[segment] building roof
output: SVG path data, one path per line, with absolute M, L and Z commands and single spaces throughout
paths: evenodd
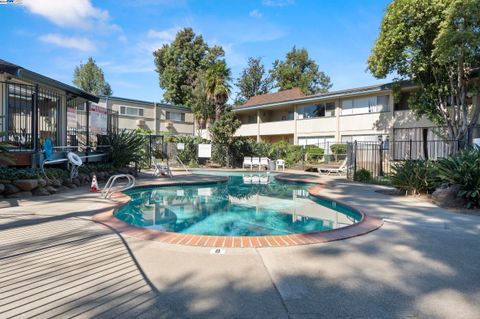
M 96 102 L 100 101 L 98 97 L 92 94 L 86 92 L 80 89 L 64 83 L 29 70 L 17 65 L 4 60 L 0 59 L 0 72 L 4 72 L 12 75 L 19 78 L 24 79 L 31 82 L 35 82 L 49 86 L 61 89 L 90 101 Z
M 305 95 L 300 88 L 292 88 L 292 89 L 280 91 L 279 92 L 263 94 L 254 96 L 249 99 L 246 103 L 240 106 L 236 106 L 239 108 L 247 107 L 259 105 L 268 104 L 279 102 L 305 97 Z

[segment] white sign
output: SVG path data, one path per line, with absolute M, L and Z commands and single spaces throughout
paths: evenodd
M 177 150 L 184 150 L 185 148 L 185 144 L 183 143 L 177 143 Z
M 107 109 L 104 108 L 92 103 L 90 109 L 90 131 L 96 134 L 106 134 L 107 132 L 107 124 L 108 120 Z
M 479 147 L 480 147 L 480 138 L 474 138 L 473 140 L 473 144 Z
M 211 158 L 211 144 L 199 144 L 198 147 L 198 157 L 201 158 Z

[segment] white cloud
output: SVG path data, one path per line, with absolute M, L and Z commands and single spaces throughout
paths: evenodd
M 153 38 L 161 40 L 166 42 L 170 42 L 174 40 L 177 32 L 181 29 L 177 27 L 176 27 L 168 29 L 159 31 L 151 29 L 148 31 L 147 35 L 149 38 Z
M 126 44 L 128 43 L 128 38 L 124 35 L 120 35 L 118 38 L 118 39 L 121 43 Z
M 146 37 L 137 43 L 137 48 L 142 52 L 146 52 L 149 54 L 160 48 L 165 44 L 172 42 L 175 38 L 176 34 L 182 28 L 176 27 L 172 28 L 158 31 L 158 30 L 151 29 L 146 33 Z
M 55 24 L 62 27 L 75 27 L 87 29 L 91 27 L 95 23 L 106 24 L 109 18 L 108 11 L 97 8 L 93 6 L 90 0 L 23 0 L 24 6 L 31 12 L 39 15 L 49 20 Z M 110 25 L 114 29 L 118 29 L 118 25 Z
M 93 42 L 86 38 L 80 37 L 70 37 L 64 36 L 57 34 L 47 34 L 39 37 L 39 40 L 46 43 L 57 45 L 57 46 L 67 48 L 79 50 L 85 52 L 92 52 L 96 50 L 96 46 Z
M 263 0 L 262 3 L 266 6 L 278 7 L 282 7 L 292 5 L 295 3 L 295 0 Z
M 261 18 L 263 15 L 259 10 L 255 9 L 251 11 L 250 10 L 249 16 L 252 17 L 257 18 Z

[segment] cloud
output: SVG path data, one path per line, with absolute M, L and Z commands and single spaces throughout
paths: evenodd
M 64 36 L 57 34 L 47 34 L 39 37 L 39 40 L 45 43 L 53 44 L 60 47 L 78 50 L 85 52 L 92 52 L 96 50 L 96 46 L 93 42 L 86 38 L 80 37 L 70 37 Z
M 93 24 L 98 24 L 106 26 L 109 19 L 108 11 L 97 8 L 93 6 L 90 0 L 23 0 L 23 4 L 31 13 L 39 15 L 47 19 L 57 25 L 63 27 L 74 27 L 86 29 L 91 28 Z M 120 28 L 116 25 L 108 26 L 115 30 Z
M 263 0 L 262 2 L 264 6 L 278 7 L 282 7 L 292 5 L 295 3 L 295 0 Z
M 121 43 L 126 44 L 128 43 L 128 38 L 124 35 L 120 35 L 118 38 L 118 39 Z
M 168 29 L 159 31 L 151 29 L 147 32 L 147 37 L 151 38 L 158 39 L 165 42 L 170 42 L 174 40 L 177 32 L 181 29 L 177 27 L 176 27 Z
M 151 29 L 147 32 L 145 37 L 137 43 L 137 48 L 141 52 L 145 53 L 146 51 L 150 56 L 151 53 L 160 48 L 165 44 L 168 44 L 174 40 L 177 33 L 182 28 L 178 27 L 173 27 L 173 28 L 162 30 L 157 30 Z
M 261 18 L 263 15 L 259 10 L 255 9 L 251 11 L 250 10 L 249 15 L 250 17 L 259 18 Z

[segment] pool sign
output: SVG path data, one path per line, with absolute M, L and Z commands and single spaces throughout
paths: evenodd
M 198 147 L 198 157 L 201 158 L 211 158 L 211 144 L 199 144 Z

